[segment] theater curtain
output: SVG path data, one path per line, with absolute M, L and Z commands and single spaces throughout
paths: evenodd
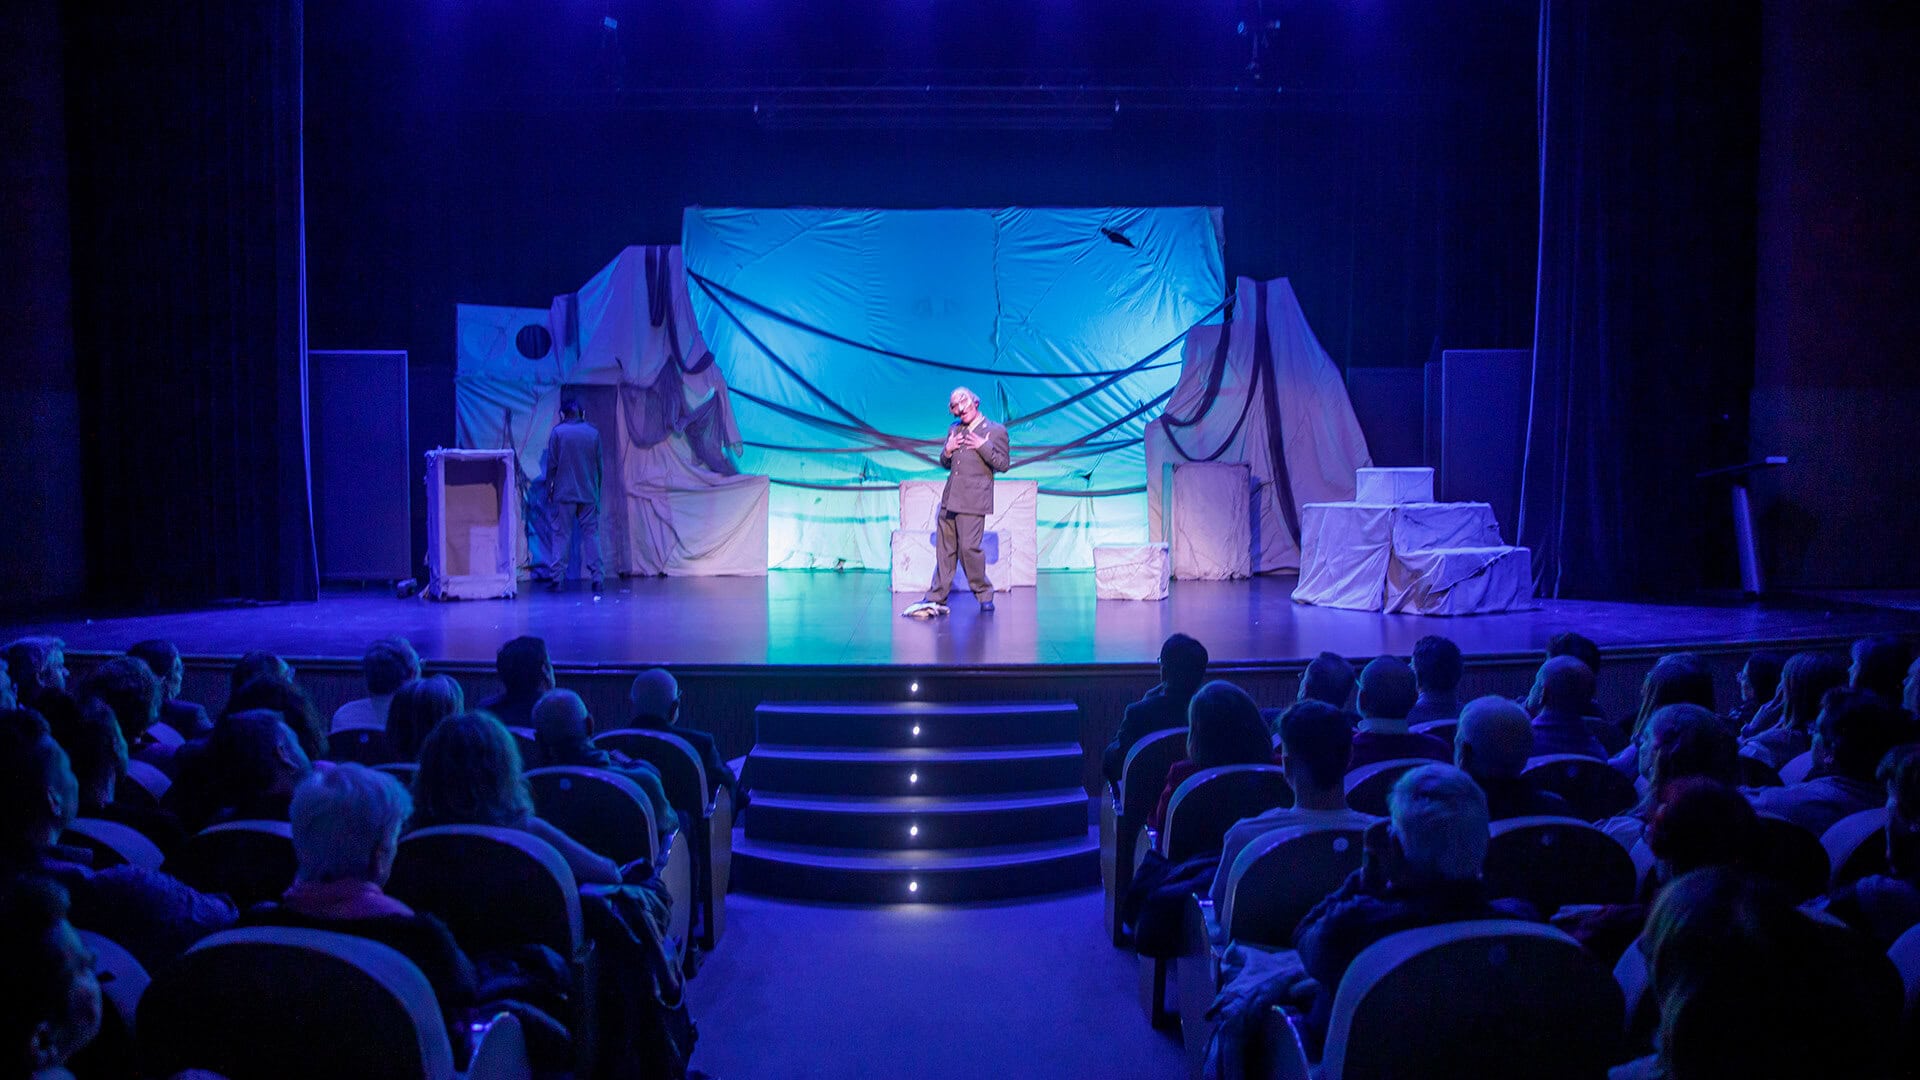
M 1532 552 L 1537 591 L 1545 597 L 1674 594 L 1719 581 L 1729 527 L 1724 491 L 1695 480 L 1695 472 L 1744 459 L 1753 345 L 1758 6 L 1724 0 L 1688 5 L 1615 4 L 1607 0 L 1541 0 L 1538 46 L 1539 232 L 1533 379 L 1517 534 Z
M 102 602 L 154 607 L 222 599 L 301 600 L 316 595 L 317 571 L 308 478 L 302 160 L 302 6 L 299 0 L 212 0 L 195 4 L 65 5 L 74 327 L 82 425 L 85 525 L 90 592 Z

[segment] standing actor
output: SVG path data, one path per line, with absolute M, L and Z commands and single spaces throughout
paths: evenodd
M 937 514 L 938 553 L 934 578 L 924 598 L 905 613 L 922 617 L 944 613 L 957 559 L 966 572 L 969 585 L 984 612 L 994 611 L 991 582 L 988 578 L 982 544 L 986 516 L 994 510 L 994 475 L 1010 467 L 1010 448 L 1006 428 L 981 415 L 978 396 L 963 386 L 952 391 L 948 409 L 956 419 L 950 428 L 939 463 L 950 471 Z
M 550 538 L 548 590 L 558 592 L 564 580 L 569 544 L 576 526 L 581 536 L 582 560 L 595 596 L 601 595 L 603 584 L 598 529 L 602 483 L 602 441 L 597 429 L 584 419 L 584 411 L 577 398 L 567 398 L 562 405 L 561 422 L 552 429 L 547 450 L 547 471 L 546 476 L 549 514 L 553 526 Z

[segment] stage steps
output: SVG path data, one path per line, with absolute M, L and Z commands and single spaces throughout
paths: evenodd
M 1070 702 L 990 703 L 781 703 L 762 703 L 756 710 L 756 743 L 746 760 L 746 780 L 754 795 L 733 845 L 732 884 L 741 891 L 793 898 L 849 902 L 957 902 L 1030 896 L 1090 886 L 1098 880 L 1098 840 L 1089 826 L 1088 798 L 1080 783 L 1079 707 Z

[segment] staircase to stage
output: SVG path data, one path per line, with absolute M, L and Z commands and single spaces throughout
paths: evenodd
M 743 891 L 783 897 L 852 902 L 955 902 L 1028 896 L 1087 887 L 1098 881 L 1098 840 L 1089 825 L 1088 798 L 1082 786 L 1078 707 L 1070 702 L 936 704 L 902 703 L 762 703 L 756 710 L 756 743 L 745 765 L 753 797 L 733 846 L 733 885 Z

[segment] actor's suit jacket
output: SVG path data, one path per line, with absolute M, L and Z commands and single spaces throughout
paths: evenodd
M 961 448 L 950 454 L 942 452 L 939 463 L 950 470 L 941 503 L 942 508 L 952 513 L 986 515 L 994 510 L 994 474 L 1007 470 L 1010 464 L 1010 446 L 1007 432 L 1004 426 L 982 417 L 978 429 L 987 439 L 980 448 Z M 966 426 L 956 420 L 949 430 L 961 430 Z

